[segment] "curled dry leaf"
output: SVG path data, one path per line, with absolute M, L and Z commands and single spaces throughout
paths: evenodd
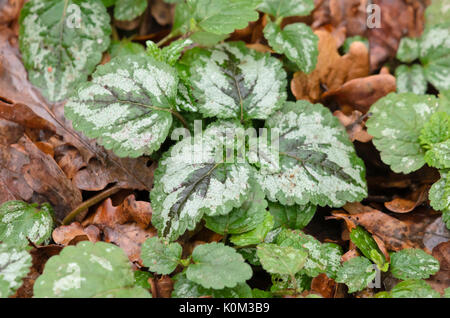
M 95 225 L 90 225 L 85 228 L 83 228 L 79 222 L 74 222 L 69 225 L 65 226 L 60 226 L 55 229 L 52 234 L 52 237 L 55 243 L 63 245 L 75 245 L 80 241 L 88 240 L 94 243 L 100 240 L 100 231 Z
M 410 194 L 409 198 L 396 198 L 391 201 L 384 203 L 385 207 L 389 210 L 393 212 L 400 213 L 407 213 L 412 211 L 418 206 L 427 201 L 428 195 L 427 186 L 423 186 Z
M 319 37 L 318 48 L 319 52 L 317 66 L 309 75 L 302 72 L 296 72 L 291 82 L 291 91 L 297 99 L 304 99 L 315 102 L 321 99 L 322 91 L 322 86 L 327 90 L 334 90 L 339 88 L 346 82 L 353 79 L 369 75 L 369 57 L 367 47 L 361 42 L 353 42 L 348 53 L 343 56 L 339 55 L 335 41 L 332 35 L 326 31 L 319 30 L 314 32 Z
M 368 134 L 365 128 L 364 120 L 364 116 L 360 111 L 354 110 L 351 115 L 347 116 L 341 111 L 338 110 L 333 113 L 345 127 L 351 141 L 355 141 L 356 140 L 362 142 L 367 142 L 371 140 L 372 136 Z
M 311 286 L 311 292 L 314 292 L 321 295 L 322 297 L 327 298 L 333 298 L 338 284 L 332 279 L 327 276 L 326 274 L 322 273 L 312 279 Z

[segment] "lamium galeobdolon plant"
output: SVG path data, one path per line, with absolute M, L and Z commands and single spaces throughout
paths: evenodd
M 158 237 L 149 238 L 142 246 L 141 259 L 150 272 L 166 275 L 176 272 L 173 297 L 270 297 L 289 294 L 297 295 L 311 287 L 311 279 L 322 273 L 348 286 L 351 293 L 366 288 L 375 277 L 377 268 L 383 271 L 389 270 L 389 262 L 369 233 L 359 227 L 351 231 L 351 239 L 364 255 L 341 263 L 342 249 L 335 243 L 323 243 L 302 231 L 314 215 L 317 206 L 341 207 L 348 202 L 359 202 L 367 196 L 364 164 L 356 154 L 344 128 L 325 106 L 304 101 L 288 102 L 286 73 L 281 61 L 273 56 L 250 49 L 242 42 L 225 42 L 230 33 L 259 18 L 258 11 L 268 16 L 264 35 L 274 51 L 284 56 L 300 70 L 309 74 L 317 63 L 317 37 L 306 24 L 296 23 L 281 26 L 282 18 L 310 14 L 314 7 L 314 0 L 171 0 L 176 6 L 173 28 L 169 35 L 158 43 L 147 41 L 147 49 L 128 40 L 110 42 L 111 27 L 106 7 L 113 6 L 114 17 L 119 20 L 131 20 L 145 11 L 147 1 L 103 0 L 30 0 L 25 5 L 20 16 L 20 47 L 30 80 L 50 102 L 66 101 L 65 116 L 72 121 L 74 127 L 120 157 L 151 156 L 159 160 L 150 197 L 153 210 L 152 223 L 158 230 Z M 114 244 L 81 242 L 75 246 L 69 246 L 47 262 L 43 273 L 34 283 L 34 296 L 39 297 L 150 297 L 146 281 L 151 274 L 146 271 L 133 271 L 125 253 Z M 0 273 L 0 297 L 15 293 L 31 262 L 25 237 L 39 244 L 49 239 L 53 224 L 51 208 L 45 205 L 40 207 L 13 200 L 0 207 L 1 246 Z M 410 285 L 420 295 L 437 295 L 422 279 L 439 271 L 439 263 L 431 256 L 419 250 L 393 253 L 390 269 L 395 277 L 405 280 L 399 288 L 380 296 L 391 297 L 408 294 Z M 448 158 L 441 155 L 447 138 L 423 121 L 423 132 L 415 148 L 422 156 L 414 153 L 403 166 L 413 170 L 428 160 L 441 170 L 443 178 L 429 195 L 442 198 L 448 189 Z M 199 245 L 185 259 L 178 239 L 202 226 L 224 236 L 222 242 Z M 439 103 L 433 96 L 420 97 L 404 95 L 420 102 L 415 109 L 441 126 L 449 122 Z M 254 267 L 262 267 L 273 279 L 269 290 L 251 289 L 247 282 L 252 276 Z M 5 259 L 22 262 L 13 276 L 2 265 Z M 106 64 L 97 66 L 106 49 L 113 58 Z M 377 132 L 373 130 L 377 147 Z M 436 201 L 439 207 L 446 202 Z

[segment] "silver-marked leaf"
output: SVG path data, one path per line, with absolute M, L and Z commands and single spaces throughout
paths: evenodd
M 155 186 L 151 193 L 151 199 L 153 210 L 152 223 L 157 228 L 160 235 L 174 241 L 188 229 L 192 231 L 205 213 L 210 216 L 226 215 L 234 208 L 240 207 L 249 196 L 252 190 L 250 186 L 255 170 L 242 158 L 223 158 L 224 147 L 228 154 L 234 155 L 235 148 L 233 134 L 244 129 L 234 122 L 224 122 L 210 125 L 203 133 L 203 135 L 192 138 L 186 138 L 174 145 L 161 159 L 155 173 Z
M 406 63 L 410 63 L 419 58 L 420 48 L 420 39 L 415 38 L 403 37 L 400 42 L 396 55 L 396 58 L 402 62 Z
M 214 242 L 197 246 L 192 253 L 192 259 L 194 263 L 187 268 L 186 275 L 188 279 L 200 285 L 205 288 L 222 289 L 225 287 L 234 288 L 237 284 L 242 283 L 251 278 L 252 274 L 252 270 L 250 266 L 244 262 L 243 257 L 232 248 L 221 243 Z
M 176 281 L 174 285 L 174 289 L 172 293 L 172 298 L 196 298 L 210 296 L 214 298 L 252 298 L 252 291 L 250 287 L 245 283 L 238 283 L 235 287 L 231 288 L 224 288 L 219 290 L 213 289 L 207 289 L 196 283 L 187 279 L 185 273 L 181 273 L 173 277 Z
M 102 54 L 109 46 L 111 29 L 110 24 L 110 18 L 104 6 L 100 0 L 85 1 L 81 0 L 34 0 L 26 2 L 21 12 L 20 19 L 19 44 L 23 60 L 29 76 L 31 83 L 39 88 L 44 96 L 51 102 L 61 101 L 67 98 L 78 84 L 86 80 L 93 71 L 95 67 L 101 60 Z
M 323 243 L 321 247 L 321 252 L 322 258 L 326 259 L 326 268 L 325 272 L 328 277 L 335 279 L 338 271 L 341 266 L 341 258 L 343 254 L 342 249 L 339 245 L 332 243 Z
M 425 279 L 439 271 L 440 266 L 439 261 L 432 256 L 426 253 L 420 249 L 403 249 L 403 250 L 396 252 L 391 255 L 391 271 L 394 277 L 404 280 L 411 279 Z
M 258 10 L 271 15 L 277 18 L 295 16 L 304 16 L 309 15 L 314 8 L 314 0 L 263 0 L 261 4 L 258 6 Z
M 266 212 L 263 222 L 257 225 L 257 227 L 250 231 L 245 233 L 234 235 L 230 238 L 230 243 L 231 241 L 234 245 L 241 246 L 253 245 L 263 243 L 266 237 L 273 227 L 274 223 L 272 215 L 268 212 Z
M 441 178 L 436 182 L 432 186 L 429 192 L 430 205 L 436 210 L 443 211 L 450 211 L 450 172 L 441 171 Z
M 192 61 L 189 71 L 191 75 L 190 79 L 193 95 L 197 99 L 199 111 L 206 117 L 235 118 L 243 120 L 252 119 L 266 119 L 286 101 L 286 74 L 282 67 L 281 62 L 267 54 L 262 53 L 246 48 L 244 42 L 228 42 L 216 46 L 209 50 L 197 48 L 187 52 L 183 58 Z
M 418 64 L 415 64 L 410 67 L 406 65 L 401 65 L 396 68 L 395 72 L 397 91 L 399 93 L 411 92 L 420 95 L 425 93 L 427 89 L 427 82 L 422 66 Z
M 142 245 L 141 252 L 141 257 L 144 265 L 149 268 L 150 271 L 155 272 L 159 274 L 169 274 L 173 272 L 179 263 L 180 259 L 181 259 L 182 249 L 181 245 L 178 243 L 170 243 L 162 238 L 155 237 L 151 237 L 146 240 Z
M 387 296 L 391 298 L 440 298 L 440 294 L 431 287 L 428 283 L 423 280 L 416 280 L 410 279 L 412 280 L 407 280 L 399 283 L 389 292 Z
M 264 34 L 270 46 L 278 53 L 287 55 L 285 56 L 297 65 L 299 69 L 305 73 L 309 73 L 314 70 L 317 62 L 318 52 L 318 37 L 313 32 L 311 28 L 305 24 L 301 23 L 297 23 L 289 24 L 282 29 L 275 23 L 269 21 L 264 29 Z
M 134 19 L 139 16 L 144 12 L 147 7 L 148 1 L 146 0 L 116 0 L 114 11 L 114 18 L 118 20 L 125 21 L 129 21 Z
M 427 164 L 438 169 L 450 169 L 450 114 L 445 112 L 436 112 L 431 117 L 428 122 L 424 125 L 419 138 L 421 144 L 426 150 L 425 156 L 424 158 Z
M 136 157 L 156 151 L 165 139 L 172 123 L 172 110 L 175 106 L 175 100 L 177 92 L 178 78 L 175 70 L 166 64 L 155 60 L 148 56 L 142 55 L 128 55 L 115 58 L 105 65 L 99 66 L 94 74 L 91 82 L 82 83 L 65 106 L 65 116 L 73 121 L 74 128 L 81 131 L 90 138 L 99 138 L 98 142 L 108 149 L 112 149 L 116 155 L 123 157 Z
M 28 246 L 28 239 L 37 245 L 41 244 L 46 240 L 50 238 L 53 228 L 52 209 L 49 204 L 43 204 L 39 209 L 36 204 L 28 204 L 22 201 L 8 201 L 0 206 L 0 242 L 9 243 L 19 246 Z
M 450 6 L 448 0 L 433 0 L 430 5 L 426 7 L 425 14 L 425 28 L 428 29 L 434 26 L 434 25 L 444 23 L 450 21 Z
M 283 108 L 271 116 L 266 122 L 266 126 L 271 132 L 270 140 L 264 134 L 259 137 L 258 154 L 255 160 L 255 153 L 250 151 L 249 156 L 250 162 L 257 161 L 260 166 L 260 172 L 257 176 L 269 200 L 279 202 L 285 205 L 297 204 L 302 205 L 309 203 L 322 206 L 327 205 L 335 207 L 341 206 L 348 202 L 359 201 L 367 195 L 367 191 L 364 174 L 365 170 L 362 160 L 357 157 L 353 145 L 348 138 L 344 128 L 328 109 L 319 104 L 314 105 L 304 101 L 287 102 Z
M 226 34 L 231 33 L 236 29 L 245 28 L 250 21 L 256 21 L 259 16 L 256 11 L 256 7 L 260 0 L 188 0 L 187 3 L 192 17 L 196 22 L 197 26 L 205 31 L 217 34 Z
M 32 264 L 32 260 L 31 256 L 27 251 L 27 250 L 9 243 L 0 243 L 0 298 L 5 298 L 13 294 L 22 284 L 22 280 L 28 273 Z
M 268 272 L 274 274 L 285 274 L 293 276 L 299 272 L 303 267 L 305 263 L 308 253 L 304 250 L 291 247 L 287 246 L 279 246 L 275 244 L 270 244 L 264 243 L 257 246 L 257 254 L 259 258 L 263 268 Z
M 425 31 L 421 38 L 420 53 L 420 60 L 424 68 L 425 75 L 428 81 L 432 84 L 439 90 L 450 90 L 450 84 L 450 23 L 436 25 Z
M 351 293 L 362 290 L 367 287 L 370 282 L 372 282 L 376 275 L 376 271 L 373 264 L 366 258 L 358 256 L 360 257 L 355 257 L 343 263 L 341 268 L 337 272 L 336 282 L 345 283 L 349 288 L 348 292 Z
M 264 221 L 267 204 L 264 193 L 260 187 L 255 181 L 251 180 L 250 186 L 251 191 L 248 198 L 239 208 L 235 208 L 229 213 L 225 215 L 213 216 L 205 216 L 204 218 L 206 222 L 206 227 L 221 235 L 228 234 L 241 234 L 253 230 Z
M 419 138 L 422 128 L 434 112 L 436 112 L 439 106 L 438 100 L 434 96 L 428 95 L 418 95 L 411 93 L 403 93 L 399 94 L 391 93 L 376 102 L 370 110 L 374 115 L 367 121 L 368 133 L 373 136 L 373 143 L 380 152 L 382 161 L 390 166 L 393 171 L 407 173 L 417 170 L 422 167 L 425 163 L 424 157 L 425 151 L 420 145 Z
M 60 254 L 52 257 L 48 260 L 41 276 L 39 276 L 34 285 L 34 296 L 39 298 L 44 297 L 83 298 L 94 297 L 109 298 L 114 297 L 150 297 L 151 295 L 143 288 L 135 285 L 135 281 L 132 268 L 127 256 L 121 248 L 113 244 L 102 242 L 93 243 L 87 241 L 83 241 L 74 246 L 68 246 L 63 249 Z
M 302 229 L 310 222 L 314 215 L 316 211 L 316 206 L 311 204 L 307 204 L 302 206 L 298 205 L 287 206 L 277 203 L 273 202 L 269 202 L 269 212 L 273 215 L 274 219 L 274 228 L 282 227 L 286 228 L 295 229 Z

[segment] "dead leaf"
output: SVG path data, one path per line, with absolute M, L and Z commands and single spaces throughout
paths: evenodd
M 75 245 L 80 241 L 88 240 L 94 243 L 100 241 L 100 231 L 95 225 L 90 225 L 85 228 L 83 228 L 79 222 L 74 222 L 69 225 L 65 226 L 60 226 L 55 229 L 52 234 L 52 237 L 55 243 L 67 246 L 68 245 Z
M 150 286 L 151 284 L 152 296 L 154 298 L 170 298 L 173 290 L 173 287 L 174 283 L 170 277 L 166 275 L 161 276 L 163 277 L 157 278 L 150 278 L 149 280 Z
M 427 279 L 427 281 L 432 287 L 443 295 L 444 294 L 444 290 L 450 286 L 450 241 L 441 243 L 433 248 L 432 255 L 434 257 L 438 260 L 440 264 L 440 268 L 439 272 Z
M 325 298 L 333 298 L 337 284 L 333 279 L 329 278 L 326 274 L 322 273 L 312 279 L 311 286 L 311 292 L 315 292 Z
M 442 217 L 438 217 L 435 221 L 430 224 L 426 227 L 424 236 L 423 237 L 423 243 L 426 248 L 431 251 L 435 248 L 434 247 L 441 243 L 446 242 L 450 240 L 450 232 L 447 228 L 445 223 L 442 221 Z
M 20 11 L 23 5 L 24 1 L 25 0 L 4 0 L 0 1 L 0 24 L 5 24 L 5 25 L 13 21 L 14 20 L 18 19 Z
M 152 15 L 155 19 L 160 25 L 165 26 L 173 23 L 174 11 L 175 8 L 174 5 L 166 3 L 162 0 L 152 0 L 150 5 L 151 13 Z
M 353 258 L 360 256 L 360 255 L 356 248 L 352 248 L 354 249 L 351 249 L 342 255 L 341 260 L 341 262 L 345 262 Z
M 393 212 L 400 213 L 407 213 L 413 211 L 415 208 L 428 200 L 428 194 L 427 187 L 423 186 L 415 191 L 409 196 L 411 198 L 396 198 L 391 201 L 384 203 L 384 206 L 389 210 Z
M 364 116 L 360 111 L 354 110 L 350 116 L 345 115 L 342 111 L 337 110 L 332 114 L 337 117 L 341 123 L 345 127 L 351 141 L 355 141 L 356 140 L 362 142 L 367 142 L 371 140 L 372 136 L 368 134 L 365 128 L 364 120 Z

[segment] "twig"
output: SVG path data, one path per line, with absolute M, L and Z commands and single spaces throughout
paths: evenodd
M 63 225 L 67 225 L 71 223 L 76 216 L 80 213 L 86 210 L 92 206 L 98 203 L 121 190 L 121 187 L 116 185 L 111 188 L 104 191 L 89 199 L 82 203 L 73 210 L 66 216 L 62 222 Z

